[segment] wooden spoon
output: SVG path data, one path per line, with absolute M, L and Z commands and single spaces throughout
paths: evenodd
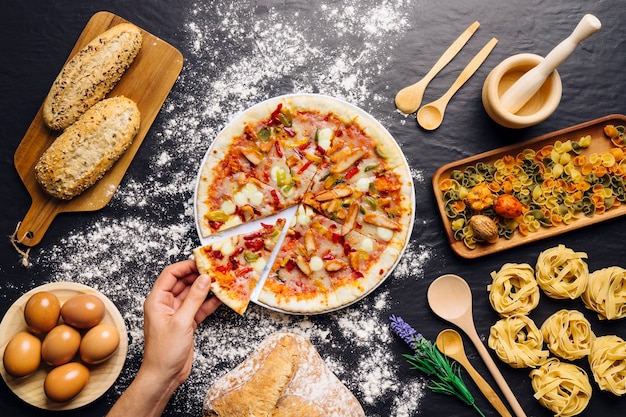
M 419 107 L 421 103 L 425 89 L 429 83 L 454 57 L 464 46 L 480 25 L 479 21 L 475 21 L 455 40 L 439 59 L 428 73 L 418 82 L 401 90 L 396 94 L 395 101 L 396 107 L 402 112 L 406 114 L 410 114 L 416 111 Z
M 441 125 L 446 107 L 451 98 L 460 88 L 475 72 L 482 64 L 498 42 L 497 38 L 492 38 L 482 49 L 469 63 L 463 70 L 448 90 L 442 97 L 435 101 L 425 105 L 417 111 L 417 120 L 421 127 L 427 130 L 433 130 L 437 128 Z
M 550 75 L 574 50 L 579 43 L 600 29 L 601 23 L 598 18 L 590 14 L 586 14 L 580 21 L 570 36 L 557 45 L 540 63 L 522 76 L 502 95 L 501 102 L 505 109 L 513 113 L 518 112 L 541 87 Z
M 483 344 L 478 335 L 474 324 L 472 312 L 472 294 L 469 286 L 463 278 L 452 274 L 446 274 L 433 281 L 429 287 L 427 297 L 429 305 L 433 312 L 443 319 L 456 325 L 465 332 L 475 346 L 500 389 L 517 417 L 525 417 L 526 415 L 486 348 Z
M 446 329 L 440 332 L 436 340 L 437 348 L 445 355 L 453 359 L 463 366 L 486 398 L 499 413 L 503 417 L 511 417 L 511 415 L 506 407 L 497 394 L 488 383 L 475 369 L 469 361 L 465 353 L 461 336 L 459 333 L 452 329 Z

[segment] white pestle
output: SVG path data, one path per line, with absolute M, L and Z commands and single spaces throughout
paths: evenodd
M 600 29 L 601 23 L 598 18 L 590 14 L 586 14 L 577 25 L 572 34 L 560 43 L 536 66 L 530 70 L 516 81 L 509 89 L 505 91 L 500 100 L 503 107 L 512 113 L 518 112 L 541 87 L 545 81 L 556 68 L 565 61 L 574 50 L 579 43 Z

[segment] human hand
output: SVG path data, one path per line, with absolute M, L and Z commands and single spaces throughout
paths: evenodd
M 191 372 L 194 347 L 194 333 L 198 324 L 215 311 L 221 303 L 215 296 L 208 298 L 210 279 L 207 275 L 199 275 L 194 260 L 187 260 L 170 265 L 164 269 L 154 284 L 153 288 L 144 303 L 144 358 L 140 372 L 147 372 L 167 386 L 172 391 L 185 381 Z
M 193 359 L 194 343 L 194 334 L 198 324 L 215 311 L 222 302 L 214 296 L 207 299 L 211 279 L 205 275 L 199 275 L 194 260 L 187 260 L 166 267 L 158 277 L 144 303 L 144 359 L 135 379 L 114 405 L 107 415 L 109 417 L 123 417 L 131 415 L 137 417 L 153 417 L 160 416 L 173 393 L 189 376 Z

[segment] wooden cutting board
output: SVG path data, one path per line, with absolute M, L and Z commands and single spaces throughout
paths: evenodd
M 37 245 L 41 240 L 57 214 L 67 212 L 95 211 L 104 207 L 111 199 L 182 69 L 183 63 L 182 54 L 172 46 L 142 29 L 143 45 L 135 60 L 112 91 L 106 97 L 123 95 L 135 101 L 141 113 L 141 127 L 131 146 L 104 177 L 92 187 L 70 201 L 56 199 L 44 192 L 35 179 L 34 168 L 42 153 L 49 147 L 59 134 L 48 129 L 43 120 L 42 105 L 23 138 L 14 155 L 14 164 L 32 199 L 32 204 L 19 226 L 15 239 L 23 245 L 31 247 Z M 123 18 L 108 12 L 99 12 L 89 20 L 69 56 L 68 60 L 90 41 L 103 32 L 119 23 L 126 22 Z

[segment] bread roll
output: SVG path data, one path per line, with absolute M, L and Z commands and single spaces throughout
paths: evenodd
M 55 130 L 63 130 L 73 123 L 88 109 L 106 96 L 120 79 L 128 67 L 132 64 L 142 45 L 142 36 L 139 28 L 129 23 L 121 23 L 104 32 L 75 54 L 63 67 L 54 82 L 43 104 L 43 118 L 46 125 Z
M 113 165 L 131 144 L 140 127 L 140 112 L 135 102 L 122 96 L 103 100 L 92 107 L 77 121 L 63 132 L 41 156 L 35 167 L 35 178 L 46 192 L 59 199 L 70 200 L 97 182 Z
M 310 342 L 298 335 L 285 332 L 277 332 L 266 338 L 248 358 L 238 366 L 217 380 L 208 392 L 204 402 L 203 417 L 291 417 L 296 416 L 319 417 L 364 417 L 363 409 L 356 398 L 326 366 L 322 359 Z

